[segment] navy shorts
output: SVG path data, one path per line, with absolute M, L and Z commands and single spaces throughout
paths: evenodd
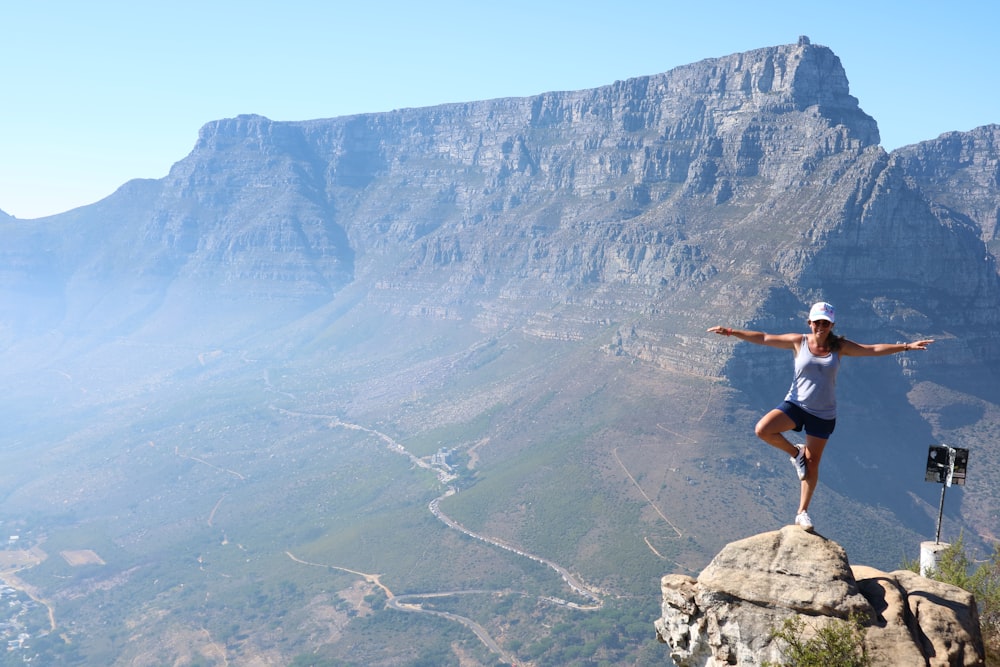
M 781 411 L 791 418 L 795 424 L 794 431 L 801 431 L 805 429 L 806 434 L 817 438 L 828 439 L 833 432 L 836 424 L 836 419 L 822 419 L 806 411 L 800 407 L 788 401 L 785 401 L 776 408 Z

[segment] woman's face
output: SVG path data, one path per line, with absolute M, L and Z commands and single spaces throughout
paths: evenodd
M 826 320 L 817 320 L 808 322 L 812 331 L 817 337 L 822 338 L 829 334 L 832 330 L 834 324 Z

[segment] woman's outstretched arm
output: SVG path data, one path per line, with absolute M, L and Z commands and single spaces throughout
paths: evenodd
M 748 330 L 744 330 L 718 326 L 714 326 L 706 330 L 710 333 L 714 333 L 725 336 L 732 336 L 744 341 L 756 344 L 786 349 L 793 349 L 798 341 L 801 340 L 802 334 L 795 333 L 777 334 L 769 334 L 764 332 Z
M 927 349 L 928 345 L 932 344 L 934 340 L 929 339 L 913 342 L 895 343 L 861 344 L 845 339 L 842 343 L 841 354 L 847 356 L 882 356 L 916 350 L 922 351 Z

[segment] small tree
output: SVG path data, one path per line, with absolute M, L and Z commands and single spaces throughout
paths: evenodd
M 771 638 L 781 640 L 787 644 L 781 663 L 764 662 L 762 667 L 870 667 L 871 660 L 864 643 L 866 632 L 863 616 L 853 614 L 848 621 L 838 620 L 823 626 L 808 640 L 803 639 L 804 622 L 800 616 L 795 616 L 785 619 L 780 629 L 771 629 Z
M 1000 665 L 1000 544 L 996 544 L 988 562 L 977 569 L 975 573 L 972 592 L 976 597 L 979 609 L 981 630 L 986 652 L 987 664 L 992 666 Z

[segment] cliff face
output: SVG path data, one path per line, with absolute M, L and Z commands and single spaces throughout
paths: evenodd
M 983 241 L 988 244 L 995 256 L 1000 220 L 1000 208 L 994 194 L 1000 181 L 1000 125 L 989 125 L 965 133 L 955 132 L 947 133 L 936 139 L 900 149 L 894 154 L 903 171 L 923 194 L 926 199 L 934 203 L 943 215 L 946 211 L 958 224 L 968 224 L 977 229 Z
M 387 308 L 408 312 L 416 301 L 427 312 L 508 326 L 536 310 L 533 301 L 587 303 L 577 320 L 622 320 L 622 309 L 635 315 L 614 342 L 618 350 L 665 366 L 721 372 L 726 359 L 709 342 L 680 349 L 676 335 L 690 336 L 715 321 L 715 312 L 738 313 L 739 323 L 785 324 L 801 318 L 787 309 L 821 296 L 845 304 L 857 331 L 929 332 L 997 323 L 985 305 L 998 296 L 995 269 L 980 240 L 992 236 L 989 143 L 969 137 L 965 153 L 979 157 L 980 167 L 961 167 L 961 137 L 940 141 L 891 159 L 879 148 L 876 122 L 860 110 L 839 60 L 829 48 L 803 43 L 760 49 L 588 90 L 297 123 L 277 123 L 253 115 L 213 122 L 203 128 L 194 151 L 160 182 L 133 182 L 101 204 L 49 220 L 45 251 L 15 242 L 4 251 L 10 287 L 41 281 L 48 301 L 59 301 L 110 285 L 156 296 L 156 301 L 127 294 L 138 310 L 154 314 L 206 283 L 226 299 L 262 300 L 301 314 L 355 284 Z M 997 361 L 975 335 L 957 342 L 956 354 Z M 961 202 L 937 195 L 957 191 L 948 178 L 969 180 Z M 942 316 L 934 305 L 962 304 Z M 15 236 L 29 223 L 6 223 Z M 67 314 L 54 310 L 47 325 Z
M 865 649 L 875 665 L 970 667 L 986 664 L 974 597 L 962 589 L 919 576 L 911 571 L 882 572 L 865 566 L 850 566 L 845 551 L 836 543 L 789 525 L 779 531 L 753 536 L 726 546 L 696 578 L 671 574 L 662 579 L 663 604 L 662 615 L 654 624 L 660 641 L 669 645 L 671 657 L 679 667 L 721 667 L 727 665 L 783 664 L 784 643 L 771 635 L 786 619 L 798 615 L 804 619 L 802 642 L 824 629 L 857 617 L 865 626 Z

